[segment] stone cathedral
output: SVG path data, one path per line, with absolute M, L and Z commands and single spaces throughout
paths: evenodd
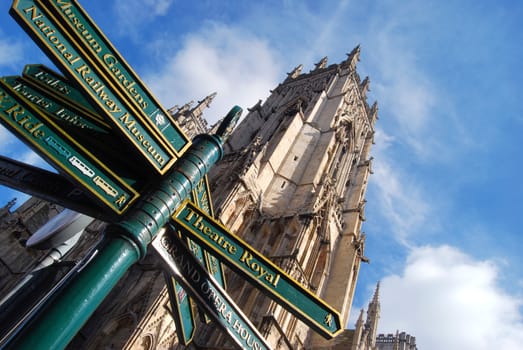
M 366 95 L 369 88 L 369 78 L 361 79 L 356 70 L 361 50 L 357 46 L 342 63 L 328 65 L 326 57 L 320 60 L 309 73 L 303 72 L 300 64 L 273 90 L 265 102 L 261 100 L 252 107 L 224 146 L 225 156 L 212 170 L 209 176 L 215 215 L 224 225 L 341 313 L 343 324 L 347 324 L 361 263 L 368 261 L 364 254 L 365 236 L 360 229 L 364 220 L 365 194 L 372 161 L 370 155 L 378 109 L 376 103 L 369 106 Z M 69 349 L 183 349 L 177 338 L 160 260 L 151 251 L 146 258 L 133 266 L 70 344 Z M 300 321 L 226 268 L 227 291 L 274 349 L 375 349 L 373 342 L 360 343 L 361 332 L 347 331 L 333 340 L 326 340 L 313 332 Z M 61 209 L 51 204 L 44 208 L 42 202 L 33 198 L 14 212 L 5 207 L 0 218 L 3 254 L 9 254 L 8 244 L 16 246 L 19 263 L 3 258 L 0 272 L 10 287 L 21 276 L 10 273 L 28 269 L 41 255 L 21 248 L 23 241 L 35 230 L 27 213 L 38 212 L 39 225 Z M 209 130 L 201 114 L 214 98 L 213 94 L 201 101 L 171 108 L 170 112 L 190 137 Z M 212 323 L 206 324 L 202 317 L 195 338 L 188 348 L 208 350 L 233 348 L 226 335 Z M 80 241 L 64 260 L 73 261 L 80 259 L 97 240 L 105 224 L 95 220 L 86 230 Z M 368 332 L 375 338 L 377 320 L 371 328 Z

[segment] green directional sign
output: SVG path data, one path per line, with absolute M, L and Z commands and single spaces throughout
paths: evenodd
M 181 285 L 168 273 L 164 273 L 164 276 L 170 300 L 172 311 L 172 315 L 175 322 L 177 335 L 180 343 L 185 346 L 189 345 L 191 343 L 195 333 L 196 327 L 194 314 L 191 301 L 189 297 Z
M 211 278 L 205 269 L 197 260 L 173 231 L 163 229 L 152 242 L 153 247 L 163 260 L 170 273 L 205 311 L 231 338 L 236 346 L 241 349 L 265 350 L 271 348 L 250 321 L 215 280 Z
M 240 274 L 249 282 L 273 299 L 317 332 L 326 338 L 330 339 L 342 331 L 343 327 L 339 313 L 300 284 L 273 263 L 242 240 L 189 201 L 185 201 L 174 214 L 172 223 L 183 235 L 196 241 L 215 255 L 220 257 L 222 262 Z
M 2 77 L 0 79 L 8 84 L 26 100 L 30 102 L 37 108 L 44 113 L 50 116 L 65 132 L 79 144 L 86 149 L 102 163 L 110 165 L 111 170 L 119 176 L 125 179 L 126 183 L 133 186 L 135 190 L 139 191 L 143 186 L 141 182 L 150 175 L 143 171 L 143 166 L 138 162 L 128 162 L 122 158 L 122 154 L 127 154 L 128 150 L 123 143 L 114 142 L 117 138 L 105 123 L 101 123 L 97 120 L 92 118 L 86 117 L 82 111 L 76 109 L 75 105 L 70 105 L 68 99 L 59 99 L 42 86 L 36 88 L 22 77 L 10 76 L 12 77 Z M 108 143 L 112 145 L 110 149 L 107 148 Z
M 71 33 L 72 43 L 79 43 L 93 59 L 93 63 L 100 68 L 113 84 L 116 89 L 135 107 L 139 114 L 163 135 L 178 154 L 182 153 L 190 143 L 188 138 L 182 132 L 166 110 L 160 104 L 145 85 L 79 4 L 73 0 L 51 0 L 42 3 L 45 9 L 50 9 L 57 19 L 61 21 L 67 33 Z
M 35 151 L 47 160 L 72 181 L 87 189 L 97 202 L 121 215 L 140 195 L 128 184 L 120 178 L 73 139 L 57 124 L 49 117 L 5 82 L 0 80 L 0 122 L 18 136 Z
M 99 133 L 109 134 L 110 130 L 106 124 L 90 118 L 86 118 L 84 114 L 79 113 L 75 108 L 67 104 L 66 101 L 60 101 L 42 89 L 38 90 L 24 79 L 16 76 L 9 76 L 0 78 L 12 87 L 17 92 L 27 100 L 31 102 L 47 113 L 58 122 L 64 125 L 81 129 L 95 131 Z
M 163 136 L 151 128 L 151 122 L 139 117 L 138 111 L 121 98 L 112 84 L 93 63 L 89 54 L 75 44 L 66 29 L 51 15 L 44 8 L 40 3 L 32 0 L 15 0 L 10 12 L 19 23 L 33 38 L 55 63 L 59 67 L 84 91 L 89 101 L 103 115 L 105 120 L 113 125 L 121 134 L 148 162 L 158 173 L 163 174 L 170 168 L 177 158 L 174 152 Z
M 53 96 L 57 100 L 64 104 L 73 106 L 83 115 L 93 119 L 100 123 L 103 123 L 107 128 L 111 127 L 99 115 L 95 108 L 91 105 L 84 96 L 77 88 L 61 75 L 46 66 L 39 64 L 31 64 L 25 66 L 22 74 L 24 79 L 35 88 L 44 91 L 48 94 Z
M 195 242 L 189 239 L 189 246 L 199 261 L 204 262 L 208 270 L 224 289 L 225 287 L 225 276 L 221 264 L 217 258 L 205 251 Z M 214 213 L 212 204 L 210 187 L 209 187 L 207 175 L 205 175 L 199 182 L 191 195 L 193 203 L 203 210 L 208 216 L 214 217 Z

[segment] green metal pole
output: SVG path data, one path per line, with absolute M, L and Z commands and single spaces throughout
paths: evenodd
M 170 172 L 138 203 L 130 211 L 121 222 L 107 226 L 104 238 L 91 255 L 89 260 L 70 281 L 50 302 L 6 347 L 14 349 L 63 349 L 72 339 L 132 264 L 145 256 L 149 244 L 159 231 L 169 220 L 176 209 L 208 171 L 223 155 L 222 144 L 230 134 L 241 114 L 242 108 L 235 106 L 224 119 L 215 135 L 198 135 L 191 146 L 175 164 Z

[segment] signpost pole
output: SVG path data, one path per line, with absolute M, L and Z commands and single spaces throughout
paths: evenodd
M 119 223 L 108 226 L 103 240 L 88 258 L 64 290 L 59 293 L 30 324 L 19 333 L 6 347 L 14 349 L 57 349 L 64 348 L 76 334 L 132 264 L 145 256 L 148 246 L 159 231 L 170 219 L 182 201 L 187 198 L 212 165 L 223 156 L 222 145 L 229 135 L 241 115 L 241 108 L 235 106 L 224 119 L 215 135 L 201 135 L 195 139 L 191 146 L 175 164 L 172 170 L 166 174 L 157 186 L 129 211 Z

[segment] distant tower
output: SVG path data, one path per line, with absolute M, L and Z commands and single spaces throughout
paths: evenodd
M 363 337 L 369 349 L 376 350 L 376 337 L 380 315 L 381 308 L 379 300 L 379 292 L 380 284 L 378 281 L 372 300 L 369 304 L 367 311 L 367 319 L 364 328 L 364 332 Z
M 391 334 L 383 335 L 385 334 L 379 334 L 376 340 L 376 350 L 417 350 L 416 342 L 416 338 L 405 332 L 401 332 L 401 333 L 397 331 L 395 335 Z

